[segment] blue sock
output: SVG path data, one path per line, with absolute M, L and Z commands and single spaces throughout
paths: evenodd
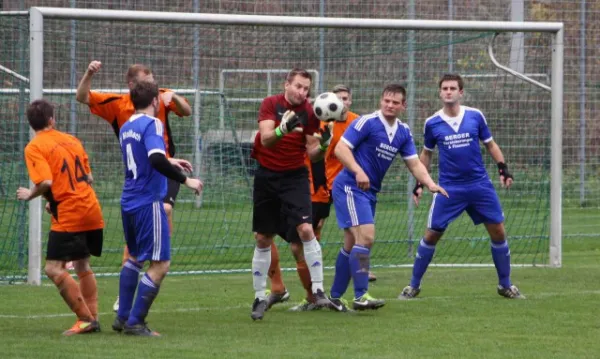
M 506 289 L 512 285 L 510 278 L 511 268 L 510 252 L 508 244 L 506 240 L 500 242 L 491 242 L 491 250 L 492 256 L 496 269 L 499 280 L 499 285 Z
M 420 288 L 421 282 L 424 275 L 434 255 L 435 249 L 435 245 L 429 244 L 422 238 L 419 245 L 415 259 L 413 267 L 413 272 L 412 277 L 410 282 L 410 286 L 414 288 Z
M 159 285 L 155 284 L 146 272 L 139 283 L 137 296 L 129 318 L 126 324 L 130 326 L 138 324 L 143 324 L 151 306 L 159 291 Z
M 359 245 L 354 245 L 350 253 L 349 261 L 350 269 L 354 284 L 355 295 L 355 299 L 362 297 L 368 290 L 368 275 L 370 267 L 370 249 Z
M 128 259 L 123 266 L 121 270 L 119 284 L 119 308 L 117 314 L 118 317 L 126 321 L 129 317 L 139 279 L 139 274 L 143 264 L 134 262 Z
M 349 260 L 349 253 L 342 248 L 341 248 L 336 259 L 334 280 L 330 292 L 331 298 L 341 298 L 346 291 L 350 281 L 351 277 L 350 265 Z

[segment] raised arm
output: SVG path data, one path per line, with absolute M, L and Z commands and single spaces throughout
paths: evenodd
M 77 88 L 76 95 L 76 100 L 81 103 L 89 105 L 89 93 L 91 89 L 91 84 L 93 75 L 99 71 L 102 65 L 103 64 L 99 61 L 94 60 L 89 64 L 87 69 L 79 83 Z

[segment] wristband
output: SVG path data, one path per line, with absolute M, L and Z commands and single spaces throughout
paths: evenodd
M 280 138 L 284 136 L 282 135 L 284 135 L 279 127 L 278 126 L 275 130 L 275 134 L 277 138 Z
M 325 146 L 321 144 L 320 143 L 319 148 L 320 150 L 324 152 L 326 152 L 328 148 L 328 146 Z

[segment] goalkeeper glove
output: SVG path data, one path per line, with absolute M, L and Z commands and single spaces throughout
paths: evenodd
M 513 175 L 509 172 L 508 167 L 505 163 L 501 162 L 499 162 L 498 164 L 497 162 L 498 171 L 499 175 L 504 177 L 504 180 L 511 179 L 515 180 L 514 179 Z
M 316 132 L 313 136 L 319 139 L 320 143 L 320 148 L 322 151 L 326 151 L 331 142 L 332 138 L 332 134 L 333 122 L 328 122 L 324 128 L 320 128 L 317 133 Z
M 301 123 L 300 118 L 296 115 L 294 111 L 288 110 L 283 115 L 281 121 L 279 125 L 275 130 L 276 136 L 280 138 L 287 134 L 291 132 L 301 132 L 303 131 L 302 127 L 299 127 Z
M 418 197 L 419 195 L 418 191 L 419 189 L 423 190 L 424 186 L 423 184 L 417 181 L 414 188 L 412 194 Z

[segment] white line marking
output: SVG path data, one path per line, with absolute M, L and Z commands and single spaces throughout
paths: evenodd
M 492 293 L 488 295 L 464 296 L 466 295 L 456 296 L 444 296 L 420 297 L 410 300 L 399 300 L 395 297 L 389 298 L 382 298 L 390 302 L 397 302 L 402 303 L 409 302 L 432 301 L 444 301 L 462 299 L 486 299 L 493 298 L 497 296 Z M 244 309 L 250 309 L 251 305 L 241 305 L 222 307 L 218 306 L 210 307 L 205 307 L 183 308 L 160 310 L 152 310 L 152 313 L 183 313 L 207 311 L 226 311 Z M 524 301 L 535 299 L 554 297 L 577 295 L 600 295 L 600 290 L 584 290 L 582 291 L 548 292 L 541 292 L 532 294 L 526 293 L 522 293 L 528 298 Z M 72 313 L 58 313 L 54 314 L 24 315 L 0 314 L 0 318 L 5 319 L 38 319 L 51 318 L 70 317 L 75 315 Z M 283 303 L 276 306 L 282 308 L 291 307 L 298 303 Z M 114 315 L 114 311 L 98 313 L 101 315 Z

